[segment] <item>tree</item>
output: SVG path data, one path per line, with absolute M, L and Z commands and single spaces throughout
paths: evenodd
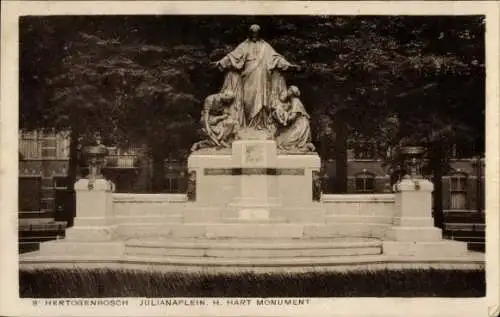
M 286 74 L 287 82 L 301 87 L 303 102 L 311 115 L 314 140 L 323 158 L 336 157 L 345 168 L 346 145 L 362 140 L 379 145 L 379 153 L 384 156 L 387 146 L 395 146 L 402 140 L 411 140 L 436 145 L 451 144 L 473 134 L 478 136 L 472 141 L 479 145 L 484 142 L 484 22 L 482 17 L 350 16 L 117 16 L 109 17 L 50 18 L 50 22 L 30 18 L 31 27 L 23 42 L 31 43 L 24 59 L 26 79 L 33 74 L 50 79 L 48 83 L 38 80 L 35 85 L 26 80 L 22 85 L 33 90 L 32 96 L 22 93 L 24 100 L 39 98 L 33 102 L 22 101 L 22 126 L 70 127 L 82 133 L 97 129 L 114 143 L 146 142 L 160 170 L 160 161 L 168 153 L 177 152 L 183 156 L 195 138 L 201 100 L 220 89 L 222 74 L 208 68 L 208 63 L 219 59 L 243 39 L 250 24 L 260 23 L 266 40 L 290 61 L 302 66 L 302 72 Z M 399 133 L 387 133 L 387 118 L 399 117 Z M 54 59 L 50 56 L 60 56 L 65 58 Z
M 169 48 L 138 43 L 125 43 L 117 39 L 102 39 L 94 35 L 82 33 L 80 42 L 74 42 L 75 52 L 69 55 L 63 62 L 63 74 L 52 81 L 56 87 L 53 101 L 59 105 L 58 109 L 64 113 L 73 114 L 74 117 L 67 116 L 67 126 L 81 134 L 88 134 L 96 131 L 103 135 L 110 145 L 148 144 L 148 153 L 152 156 L 157 176 L 153 190 L 160 190 L 163 171 L 163 162 L 168 153 L 172 153 L 178 149 L 186 149 L 195 139 L 196 130 L 192 128 L 195 118 L 194 105 L 200 101 L 192 94 L 188 69 L 197 57 L 196 48 L 180 46 Z

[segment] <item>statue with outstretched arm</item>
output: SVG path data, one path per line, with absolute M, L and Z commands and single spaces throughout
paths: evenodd
M 268 127 L 270 114 L 281 94 L 287 89 L 285 80 L 280 72 L 290 69 L 298 68 L 298 66 L 292 64 L 274 50 L 270 44 L 260 38 L 260 28 L 257 24 L 250 27 L 250 34 L 249 38 L 240 44 L 232 51 L 214 64 L 217 67 L 222 71 L 226 71 L 226 79 L 223 87 L 231 87 L 231 90 L 236 92 L 236 104 L 240 105 L 241 116 L 240 123 L 243 126 L 251 127 L 259 129 L 267 129 Z

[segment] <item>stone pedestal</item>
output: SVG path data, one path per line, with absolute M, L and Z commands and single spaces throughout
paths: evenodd
M 423 179 L 412 179 L 408 178 L 403 180 L 396 185 L 395 204 L 395 216 L 393 220 L 393 226 L 386 232 L 386 241 L 384 241 L 384 254 L 411 255 L 428 255 L 431 253 L 435 255 L 446 255 L 450 256 L 461 255 L 467 251 L 467 247 L 466 243 L 446 240 L 442 240 L 442 234 L 441 229 L 434 227 L 432 215 L 432 197 L 433 185 L 430 181 Z
M 64 240 L 49 241 L 40 245 L 40 251 L 42 255 L 47 255 L 56 254 L 70 257 L 89 256 L 101 257 L 105 256 L 110 257 L 118 257 L 122 255 L 124 251 L 124 241 L 116 240 L 114 234 L 116 225 L 114 224 L 112 191 L 114 186 L 111 182 L 104 179 L 97 179 L 93 180 L 85 179 L 81 179 L 75 183 L 76 199 L 76 216 L 73 227 L 66 230 L 66 236 Z
M 196 199 L 191 209 L 184 219 L 187 222 L 232 222 L 236 221 L 279 222 L 316 222 L 323 219 L 320 204 L 313 202 L 313 172 L 319 171 L 321 165 L 318 154 L 296 155 L 278 155 L 275 141 L 269 140 L 250 140 L 233 141 L 231 152 L 214 154 L 194 153 L 188 158 L 188 167 L 191 172 L 196 172 Z
M 233 166 L 237 166 L 232 199 L 228 206 L 237 212 L 234 216 L 239 219 L 247 221 L 256 220 L 266 220 L 270 218 L 271 212 L 271 208 L 279 206 L 280 202 L 278 196 L 278 186 L 276 174 L 276 166 L 277 160 L 276 145 L 274 141 L 266 140 L 242 140 L 233 142 L 232 149 L 232 160 Z
M 104 241 L 112 239 L 113 235 L 113 207 L 112 194 L 113 184 L 105 179 L 99 179 L 93 180 L 85 179 L 81 179 L 75 183 L 76 201 L 76 216 L 73 227 L 67 230 L 66 236 L 66 240 L 85 241 Z

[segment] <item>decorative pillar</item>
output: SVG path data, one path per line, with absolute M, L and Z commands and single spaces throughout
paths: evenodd
M 100 179 L 92 180 L 84 178 L 79 180 L 75 183 L 76 201 L 76 217 L 74 221 L 74 226 L 67 231 L 67 239 L 72 240 L 86 241 L 91 240 L 108 240 L 112 238 L 113 234 L 112 225 L 113 227 L 112 202 L 112 183 L 104 179 Z
M 76 200 L 76 217 L 74 221 L 74 227 L 68 230 L 67 235 L 67 239 L 72 240 L 86 241 L 107 240 L 111 239 L 113 235 L 113 218 L 112 193 L 114 189 L 113 183 L 105 179 L 101 172 L 104 165 L 104 159 L 107 154 L 107 150 L 105 146 L 99 143 L 101 139 L 97 138 L 97 145 L 84 148 L 83 154 L 87 157 L 90 172 L 87 178 L 78 180 L 75 184 Z
M 467 252 L 467 244 L 462 242 L 447 240 L 442 240 L 442 233 L 441 229 L 434 227 L 434 222 L 432 216 L 432 194 L 434 187 L 433 183 L 423 178 L 420 173 L 421 160 L 420 151 L 415 151 L 416 147 L 406 153 L 408 155 L 405 161 L 406 169 L 407 173 L 402 180 L 395 185 L 395 215 L 393 221 L 393 226 L 387 231 L 385 240 L 383 244 L 383 253 L 389 255 L 412 256 L 417 256 L 424 257 L 429 255 L 438 256 L 459 256 Z
M 87 178 L 81 179 L 76 182 L 74 187 L 76 195 L 76 214 L 73 227 L 67 229 L 65 239 L 56 240 L 47 242 L 40 245 L 40 254 L 48 256 L 57 255 L 63 255 L 72 259 L 81 257 L 86 258 L 89 256 L 98 257 L 121 257 L 125 249 L 124 241 L 116 239 L 113 209 L 113 201 L 112 193 L 114 190 L 114 184 L 104 178 L 101 172 L 107 152 L 106 147 L 100 144 L 100 139 L 96 145 L 84 148 L 83 152 L 89 165 L 90 172 Z
M 393 222 L 394 226 L 388 233 L 389 240 L 404 241 L 433 241 L 441 239 L 441 230 L 433 226 L 432 211 L 432 197 L 433 185 L 430 181 L 423 179 L 417 179 L 405 178 L 395 186 L 396 191 L 395 198 L 395 217 Z

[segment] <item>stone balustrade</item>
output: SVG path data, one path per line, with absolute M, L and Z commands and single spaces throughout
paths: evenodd
M 125 193 L 113 193 L 113 202 L 116 204 L 139 203 L 173 203 L 186 202 L 187 200 L 186 194 L 147 194 Z
M 394 215 L 395 194 L 347 194 L 349 195 L 341 194 L 323 194 L 321 198 L 321 202 L 326 215 L 354 215 L 371 217 L 373 216 L 388 217 L 392 218 Z

